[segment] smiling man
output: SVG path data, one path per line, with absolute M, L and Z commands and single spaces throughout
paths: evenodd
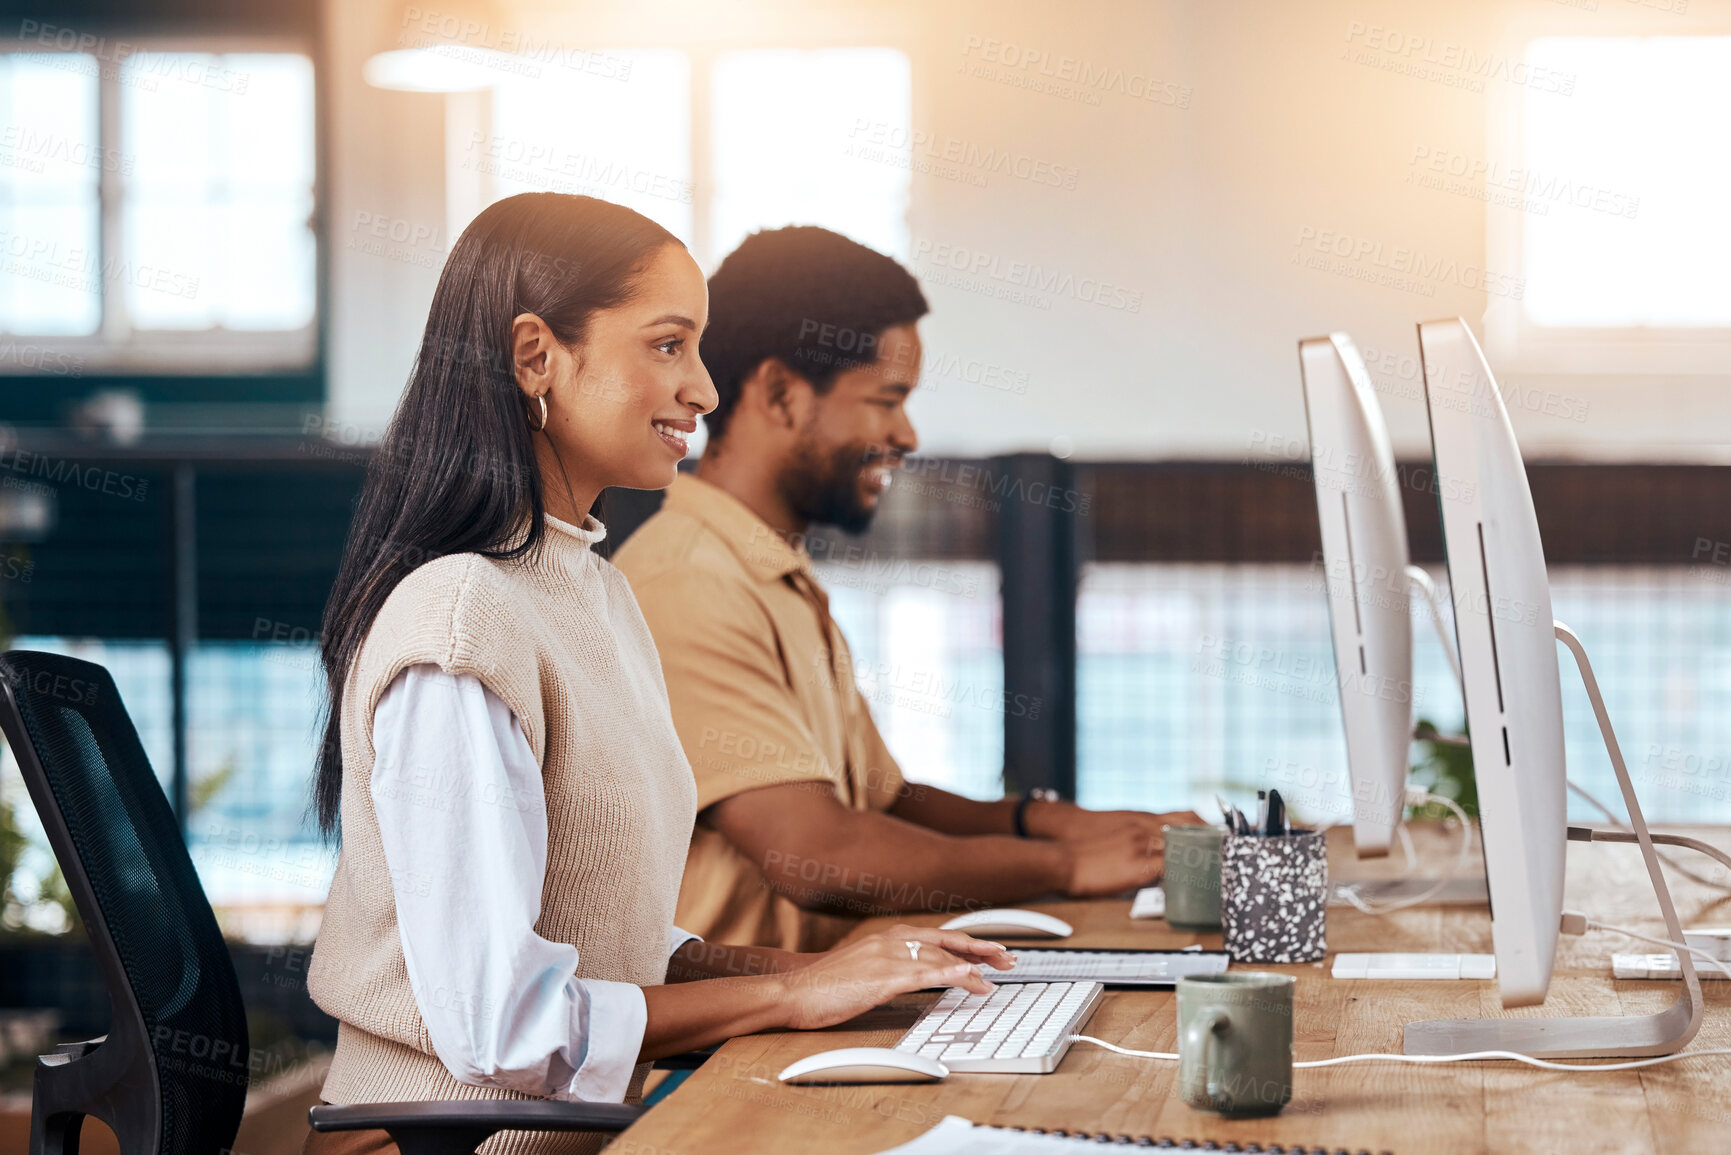
M 919 379 L 922 350 L 916 323 L 929 309 L 915 279 L 895 261 L 826 229 L 792 227 L 753 234 L 710 277 L 710 323 L 701 352 L 719 396 L 696 475 L 676 479 L 663 506 L 613 558 L 630 581 L 658 647 L 677 730 L 696 777 L 699 809 L 678 905 L 677 923 L 713 942 L 821 951 L 841 938 L 859 917 L 900 912 L 961 910 L 1053 893 L 1092 897 L 1150 883 L 1161 873 L 1160 823 L 1195 817 L 1089 812 L 1063 802 L 1008 799 L 986 804 L 904 780 L 854 682 L 852 659 L 803 544 L 812 525 L 864 532 L 898 463 L 919 444 L 905 406 Z

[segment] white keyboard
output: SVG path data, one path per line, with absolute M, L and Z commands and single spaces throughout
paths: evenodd
M 1230 957 L 1223 951 L 1180 950 L 1176 951 L 1098 950 L 1071 948 L 1017 948 L 1012 949 L 1017 961 L 1011 970 L 1001 971 L 982 963 L 980 967 L 982 977 L 997 984 L 1099 981 L 1109 986 L 1173 987 L 1181 977 L 1225 973 Z
M 1070 1047 L 1070 1037 L 1086 1023 L 1100 1002 L 1105 988 L 1098 982 L 1029 983 L 1001 986 L 988 996 L 973 995 L 958 988 L 948 989 L 894 1048 L 936 1059 L 954 1072 L 1019 1073 L 1040 1074 L 1052 1072 Z

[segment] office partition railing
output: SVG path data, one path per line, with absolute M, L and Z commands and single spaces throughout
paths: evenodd
M 1095 805 L 1194 806 L 1217 789 L 1285 773 L 1318 814 L 1340 802 L 1340 739 L 1323 598 L 1313 569 L 1318 537 L 1307 469 L 1219 463 L 1077 464 L 1031 455 L 987 460 L 914 459 L 903 466 L 870 533 L 856 539 L 821 533 L 811 543 L 855 652 L 856 672 L 891 743 L 914 776 L 974 795 L 1052 784 Z M 87 646 L 92 638 L 138 654 L 139 690 L 158 703 L 149 722 L 200 863 L 216 890 L 272 908 L 243 933 L 294 934 L 297 904 L 319 891 L 329 864 L 304 820 L 319 684 L 316 649 L 320 615 L 345 539 L 366 456 L 310 439 L 204 450 L 111 451 L 75 442 L 21 447 L 0 463 L 0 508 L 13 526 L 0 541 L 0 600 L 9 632 L 43 648 Z M 1605 687 L 1660 818 L 1731 815 L 1731 683 L 1731 468 L 1535 464 L 1529 468 L 1559 605 L 1607 652 Z M 1440 536 L 1426 467 L 1402 467 L 1414 557 L 1440 575 Z M 1417 711 L 1446 727 L 1459 717 L 1427 627 L 1418 636 Z M 658 494 L 609 493 L 610 541 L 621 541 L 658 503 Z M 1572 703 L 1568 735 L 1584 782 L 1595 781 L 1589 721 Z

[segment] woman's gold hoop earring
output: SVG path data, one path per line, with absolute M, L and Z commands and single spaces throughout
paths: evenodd
M 548 419 L 548 406 L 545 394 L 537 396 L 540 407 L 540 423 L 537 425 L 531 424 L 532 431 L 544 431 L 546 427 Z

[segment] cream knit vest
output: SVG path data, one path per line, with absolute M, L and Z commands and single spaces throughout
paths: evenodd
M 582 530 L 550 518 L 544 544 L 535 558 L 501 563 L 470 553 L 439 558 L 413 571 L 393 590 L 367 635 L 348 678 L 342 705 L 341 851 L 309 973 L 309 990 L 317 1004 L 340 1021 L 338 1045 L 322 1097 L 335 1104 L 421 1100 L 524 1098 L 513 1091 L 459 1084 L 436 1058 L 408 979 L 389 874 L 370 794 L 373 713 L 381 696 L 401 670 L 422 662 L 478 678 L 511 708 L 542 768 L 548 831 L 547 863 L 538 934 L 578 948 L 578 976 L 653 986 L 665 981 L 668 939 L 695 813 L 695 783 L 674 727 L 654 643 L 624 577 L 589 548 L 605 531 L 591 518 Z M 486 1154 L 595 1150 L 598 1137 L 510 1132 L 484 1146 Z M 646 1068 L 640 1068 L 630 1097 L 636 1098 Z

